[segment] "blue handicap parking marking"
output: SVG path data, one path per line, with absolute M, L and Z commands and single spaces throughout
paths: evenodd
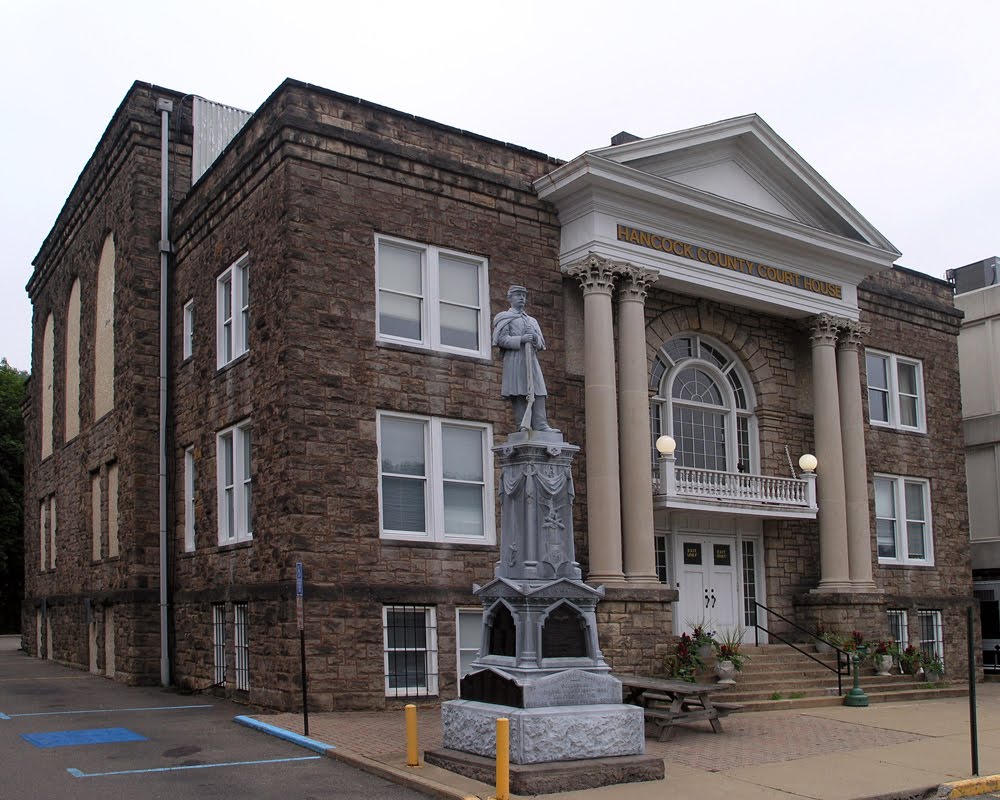
M 147 737 L 125 728 L 103 728 L 49 732 L 28 734 L 21 734 L 22 738 L 38 748 L 51 748 L 84 745 L 101 744 L 136 741 L 148 741 Z

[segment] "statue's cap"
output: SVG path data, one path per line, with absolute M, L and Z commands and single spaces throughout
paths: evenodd
M 529 292 L 526 287 L 519 285 L 511 285 L 508 290 L 507 295 L 508 298 L 514 294 L 518 292 L 526 294 Z

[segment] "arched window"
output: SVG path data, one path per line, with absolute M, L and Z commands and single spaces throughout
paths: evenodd
M 652 403 L 652 425 L 653 441 L 662 434 L 670 434 L 677 442 L 676 457 L 679 466 L 730 472 L 758 472 L 757 433 L 753 411 L 755 404 L 750 380 L 738 359 L 722 346 L 698 334 L 682 334 L 671 339 L 661 348 L 653 367 L 651 386 L 655 393 Z
M 80 280 L 76 279 L 72 286 L 67 311 L 66 323 L 64 400 L 65 404 L 65 429 L 64 437 L 67 442 L 79 434 L 80 427 L 80 413 L 79 409 L 80 389 L 80 331 L 81 311 Z
M 54 316 L 50 313 L 47 317 L 43 331 L 42 350 L 42 363 L 41 367 L 42 379 L 41 442 L 41 456 L 43 460 L 52 454 L 53 450 L 54 377 Z
M 115 247 L 113 234 L 109 234 L 104 242 L 97 271 L 95 351 L 94 356 L 94 419 L 97 420 L 112 409 L 114 405 L 114 300 L 115 278 Z

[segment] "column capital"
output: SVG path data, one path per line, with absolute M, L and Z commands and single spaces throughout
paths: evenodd
M 614 264 L 621 279 L 618 286 L 619 297 L 620 301 L 633 301 L 644 302 L 649 286 L 655 282 L 659 276 L 658 271 L 640 267 L 627 262 Z
M 840 329 L 844 320 L 825 313 L 811 318 L 807 323 L 813 347 L 824 345 L 835 346 Z
M 867 324 L 852 320 L 848 320 L 843 322 L 840 327 L 840 334 L 838 340 L 838 345 L 843 349 L 856 349 L 871 332 L 871 326 Z
M 612 262 L 593 253 L 589 253 L 588 255 L 564 267 L 565 274 L 576 278 L 580 283 L 584 295 L 598 293 L 610 295 L 614 287 L 614 282 L 618 274 L 618 266 Z

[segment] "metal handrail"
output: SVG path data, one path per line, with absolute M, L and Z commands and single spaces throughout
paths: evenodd
M 762 609 L 770 616 L 772 615 L 787 623 L 797 630 L 817 641 L 823 642 L 831 647 L 837 654 L 837 667 L 835 668 L 799 647 L 794 643 L 769 630 L 759 623 L 759 614 L 755 614 L 755 645 L 759 646 L 759 631 L 764 631 L 768 636 L 778 639 L 837 675 L 838 696 L 843 696 L 842 675 L 850 675 L 850 657 L 848 653 L 822 637 L 810 631 L 754 600 L 755 610 Z M 846 672 L 842 672 L 841 667 L 842 662 L 846 665 Z

